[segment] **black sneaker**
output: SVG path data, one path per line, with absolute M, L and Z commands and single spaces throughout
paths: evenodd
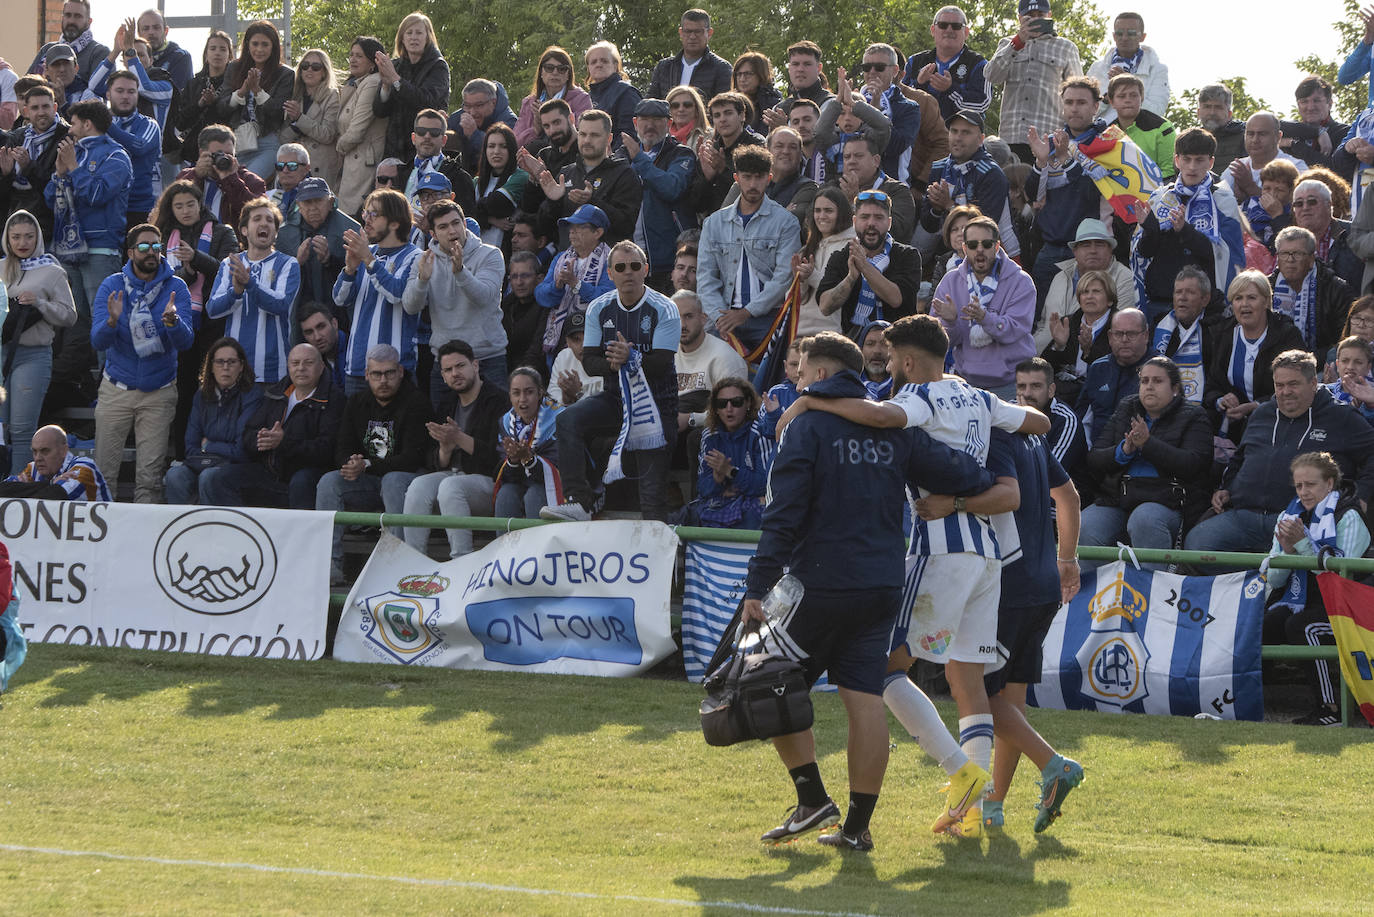
M 1296 725 L 1318 726 L 1329 727 L 1337 727 L 1341 725 L 1340 717 L 1329 708 L 1322 706 L 1307 715 L 1292 721 Z
M 782 824 L 762 835 L 761 840 L 764 844 L 776 845 L 790 842 L 804 833 L 838 824 L 841 818 L 840 810 L 828 797 L 826 803 L 819 807 L 808 807 L 797 805 L 789 809 Z
M 820 843 L 824 845 L 866 853 L 874 850 L 874 845 L 870 831 L 866 829 L 856 836 L 847 833 L 842 829 L 831 834 L 821 835 L 818 839 Z

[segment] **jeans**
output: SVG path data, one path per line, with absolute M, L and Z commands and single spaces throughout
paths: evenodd
M 78 263 L 62 260 L 61 264 L 66 272 L 79 320 L 83 318 L 89 330 L 92 314 L 92 303 L 101 284 L 107 277 L 121 271 L 123 264 L 121 255 L 88 254 Z
M 1157 503 L 1145 502 L 1128 513 L 1120 507 L 1095 504 L 1084 509 L 1082 513 L 1079 543 L 1083 545 L 1114 546 L 1126 534 L 1132 547 L 1166 550 L 1172 548 L 1181 524 L 1181 512 Z M 1085 570 L 1094 569 L 1105 561 L 1080 560 L 1080 567 Z M 1142 569 L 1163 571 L 1168 565 L 1141 563 Z
M 1223 552 L 1267 552 L 1271 545 L 1279 513 L 1233 508 L 1200 523 L 1192 529 L 1186 537 L 1185 548 L 1190 551 Z M 1223 568 L 1209 565 L 1208 571 L 1245 569 L 1241 567 Z
M 449 516 L 492 516 L 494 479 L 484 475 L 470 474 L 454 471 L 440 471 L 414 477 L 404 495 L 404 513 L 422 515 L 437 514 Z M 470 529 L 445 529 L 450 546 L 450 557 L 457 557 L 470 553 L 473 548 L 473 538 Z M 430 529 L 411 527 L 404 530 L 404 540 L 413 548 L 422 553 L 426 552 Z
M 579 502 L 589 510 L 594 500 L 594 492 L 587 475 L 587 440 L 598 435 L 614 435 L 620 430 L 622 413 L 617 396 L 605 391 L 585 398 L 561 411 L 557 417 L 558 465 L 567 499 Z M 627 476 L 638 479 L 641 514 L 645 520 L 667 521 L 667 478 L 677 430 L 675 420 L 671 418 L 663 425 L 667 442 L 664 447 L 625 453 Z
M 132 427 L 135 439 L 135 503 L 161 503 L 163 480 L 169 443 L 169 435 L 176 407 L 176 387 L 173 383 L 151 392 L 121 389 L 105 378 L 101 383 L 95 411 L 96 438 L 95 443 L 95 461 L 113 494 L 116 488 L 125 444 Z
M 250 153 L 246 153 L 239 157 L 240 165 L 259 176 L 270 186 L 276 171 L 277 154 L 280 143 L 278 136 L 275 132 L 260 135 L 257 149 Z
M 366 378 L 360 375 L 346 375 L 344 378 L 344 391 L 346 398 L 350 398 L 355 394 L 368 390 L 368 384 Z
M 274 508 L 315 509 L 318 482 L 322 474 L 321 469 L 311 468 L 298 469 L 285 483 L 272 475 L 263 464 L 251 463 L 222 465 L 207 469 L 199 475 L 199 494 L 202 505 L 235 506 L 257 506 Z
M 406 487 L 415 476 L 412 472 L 390 472 L 381 476 L 365 473 L 351 481 L 344 479 L 340 471 L 336 470 L 325 474 L 319 481 L 316 493 L 315 509 L 323 511 L 351 511 L 368 512 L 380 510 L 387 513 L 401 513 Z M 342 549 L 343 527 L 336 524 L 333 528 L 331 556 L 332 565 L 342 565 Z M 390 533 L 400 538 L 400 530 L 393 528 Z
M 496 494 L 495 509 L 495 516 L 499 518 L 539 518 L 539 511 L 548 504 L 544 483 L 540 481 L 521 481 L 517 482 L 504 483 Z
M 479 378 L 484 382 L 504 391 L 508 391 L 509 383 L 506 356 L 502 353 L 495 356 L 478 360 Z M 436 411 L 451 390 L 443 380 L 437 357 L 431 367 L 428 382 L 428 391 L 430 402 Z M 536 367 L 546 378 L 547 372 L 544 367 Z
M 191 505 L 197 503 L 198 473 L 187 464 L 176 464 L 169 467 L 164 478 L 164 490 L 166 503 L 172 505 Z
M 51 377 L 53 357 L 51 345 L 17 346 L 5 384 L 9 397 L 0 407 L 0 422 L 9 427 L 12 444 L 12 472 L 19 473 L 32 459 L 31 444 Z

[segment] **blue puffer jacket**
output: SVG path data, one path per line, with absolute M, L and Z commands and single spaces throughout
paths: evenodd
M 92 306 L 91 342 L 94 349 L 106 351 L 105 375 L 115 382 L 140 391 L 155 391 L 175 381 L 177 370 L 177 351 L 187 349 L 193 341 L 192 321 L 193 311 L 189 291 L 184 281 L 175 276 L 164 258 L 160 263 L 158 272 L 151 281 L 145 282 L 134 273 L 130 263 L 126 263 L 122 271 L 106 278 L 99 288 Z M 158 287 L 148 307 L 157 339 L 162 345 L 161 352 L 139 357 L 130 330 L 131 298 L 140 298 L 151 287 Z M 108 324 L 108 303 L 110 295 L 117 291 L 123 293 L 123 308 L 114 326 Z M 169 298 L 174 294 L 178 322 L 169 328 L 161 320 Z
M 762 598 L 787 566 L 808 590 L 835 591 L 901 587 L 904 567 L 903 486 L 908 483 L 939 493 L 963 495 L 980 492 L 993 484 L 993 479 L 972 457 L 935 442 L 921 429 L 894 430 L 864 427 L 823 411 L 806 411 L 787 427 L 773 462 L 759 548 L 749 565 L 746 598 Z M 866 390 L 857 373 L 845 371 L 807 387 L 806 394 L 822 397 L 866 398 Z
M 106 133 L 76 141 L 77 165 L 66 176 L 52 176 L 44 192 L 45 202 L 53 210 L 59 187 L 69 183 L 73 190 L 80 227 L 89 248 L 122 252 L 124 247 L 129 192 L 133 175 L 131 160 L 121 145 Z M 63 225 L 56 225 L 54 238 L 62 238 Z
M 217 390 L 217 396 L 207 399 L 202 389 L 196 392 L 185 436 L 185 448 L 188 459 L 207 454 L 219 456 L 233 463 L 241 463 L 249 460 L 243 452 L 242 437 L 247 419 L 255 412 L 263 396 L 260 388 L 256 385 L 245 391 L 236 387 L 228 391 Z
M 683 230 L 697 228 L 696 214 L 689 193 L 697 162 L 692 151 L 669 134 L 661 143 L 655 154 L 642 150 L 630 164 L 643 183 L 644 189 L 641 209 L 651 274 L 671 271 L 674 261 L 676 239 Z

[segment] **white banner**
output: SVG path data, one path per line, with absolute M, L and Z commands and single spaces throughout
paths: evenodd
M 546 673 L 627 676 L 648 670 L 677 649 L 670 632 L 670 592 L 678 539 L 668 526 L 654 522 L 606 521 L 547 525 L 508 533 L 477 552 L 439 564 L 396 539 L 384 534 L 349 595 L 334 644 L 334 658 L 346 661 Z
M 14 565 L 15 593 L 20 596 L 19 623 L 29 641 L 267 658 L 318 659 L 324 653 L 332 515 L 325 512 L 26 500 L 0 500 L 0 532 Z

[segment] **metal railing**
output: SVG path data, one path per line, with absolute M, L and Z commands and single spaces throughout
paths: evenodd
M 1237 552 L 1206 552 L 1165 549 L 1133 549 L 1099 546 L 1078 546 L 1079 558 L 1098 561 L 1133 560 L 1143 563 L 1179 564 L 1257 569 L 1267 560 L 1270 568 L 1312 571 L 1328 570 L 1348 575 L 1374 573 L 1374 558 L 1319 558 L 1302 555 L 1272 555 Z M 380 527 L 456 528 L 501 533 L 559 523 L 540 519 L 445 516 L 352 512 L 335 512 L 336 525 Z M 1284 661 L 1326 660 L 1336 664 L 1336 675 L 1340 686 L 1342 722 L 1349 726 L 1353 714 L 1350 693 L 1346 688 L 1339 664 L 1339 650 L 1334 646 L 1262 645 L 1261 658 Z M 734 543 L 757 543 L 762 535 L 759 530 L 727 529 L 675 525 L 674 532 L 683 541 L 706 540 Z M 341 608 L 347 594 L 331 593 L 329 599 L 330 608 Z

